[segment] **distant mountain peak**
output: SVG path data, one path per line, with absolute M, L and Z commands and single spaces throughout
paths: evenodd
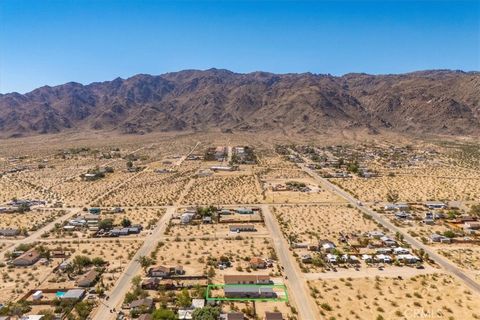
M 388 131 L 412 133 L 478 135 L 480 130 L 480 97 L 478 93 L 480 82 L 480 73 L 443 70 L 427 70 L 398 75 L 371 75 L 360 73 L 350 73 L 340 77 L 312 73 L 292 74 L 276 74 L 260 71 L 243 74 L 223 69 L 212 68 L 207 70 L 187 70 L 160 75 L 138 74 L 126 79 L 118 77 L 111 81 L 97 82 L 86 85 L 74 82 L 52 87 L 44 86 L 25 94 L 12 93 L 0 95 L 0 132 L 3 136 L 61 132 L 65 130 L 118 130 L 124 133 L 142 133 L 154 131 L 215 129 L 248 130 L 294 130 L 298 132 L 323 132 L 342 129 L 363 129 L 373 133 Z

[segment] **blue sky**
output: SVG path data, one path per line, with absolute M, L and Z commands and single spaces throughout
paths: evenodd
M 328 73 L 338 75 L 350 72 L 383 73 L 398 73 L 429 69 L 459 69 L 468 71 L 480 69 L 480 1 L 303 1 L 175 1 L 144 1 L 100 0 L 94 1 L 0 0 L 0 92 L 26 92 L 43 85 L 56 85 L 71 81 L 87 83 L 131 76 L 138 73 L 158 74 L 186 69 L 226 68 L 236 72 L 267 71 L 279 73 L 296 72 Z

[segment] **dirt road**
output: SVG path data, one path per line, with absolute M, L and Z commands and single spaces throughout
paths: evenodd
M 302 274 L 296 267 L 296 262 L 290 253 L 288 244 L 284 238 L 277 221 L 273 216 L 268 205 L 261 205 L 264 214 L 265 224 L 271 235 L 279 261 L 283 267 L 285 275 L 288 277 L 288 283 L 291 293 L 290 297 L 293 298 L 298 310 L 301 319 L 308 320 L 315 320 L 320 319 L 318 312 L 315 311 L 316 308 L 310 298 L 309 292 Z

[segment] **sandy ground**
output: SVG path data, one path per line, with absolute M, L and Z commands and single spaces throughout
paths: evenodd
M 24 213 L 4 213 L 0 214 L 0 228 L 11 228 L 22 229 L 24 228 L 28 231 L 34 231 L 39 229 L 50 222 L 61 216 L 66 213 L 62 210 L 50 210 L 34 209 Z
M 399 279 L 382 277 L 357 279 L 346 278 L 335 280 L 334 279 L 309 281 L 310 290 L 318 306 L 318 311 L 327 318 L 334 319 L 414 319 L 418 318 L 437 319 L 474 319 L 480 316 L 480 310 L 478 306 L 479 296 L 472 293 L 449 275 L 441 274 L 420 275 L 409 278 Z
M 255 177 L 252 175 L 214 175 L 216 176 L 197 178 L 194 182 L 189 191 L 186 195 L 182 202 L 184 204 L 237 204 L 259 203 L 261 201 L 261 197 L 258 184 Z
M 82 241 L 61 241 L 44 244 L 45 247 L 54 250 L 60 249 L 72 252 L 69 260 L 72 260 L 77 255 L 87 256 L 91 258 L 98 257 L 102 258 L 109 263 L 106 271 L 102 276 L 102 282 L 105 288 L 110 288 L 118 278 L 123 270 L 136 252 L 140 248 L 142 241 L 133 239 L 129 240 L 107 239 L 102 239 L 94 242 Z M 70 280 L 61 272 L 53 273 L 48 277 L 47 281 L 42 284 L 41 288 L 60 287 L 68 288 L 74 286 L 74 281 Z
M 172 222 L 172 226 L 166 234 L 170 236 L 179 237 L 196 237 L 211 236 L 223 238 L 226 237 L 261 237 L 268 236 L 268 232 L 265 227 L 262 223 L 250 223 L 255 226 L 256 231 L 246 232 L 242 232 L 238 233 L 230 231 L 229 226 L 237 224 L 237 223 L 206 224 L 190 225 L 184 225 L 180 224 L 178 220 Z
M 344 203 L 345 200 L 330 192 L 324 189 L 313 181 L 312 179 L 306 178 L 301 179 L 282 179 L 266 180 L 263 185 L 265 198 L 263 202 L 270 203 L 304 203 L 327 202 L 333 202 Z M 280 184 L 284 186 L 286 182 L 290 182 L 292 181 L 305 183 L 311 190 L 307 192 L 293 191 L 274 191 L 273 187 L 274 187 Z
M 400 201 L 414 201 L 441 200 L 445 199 L 450 201 L 461 200 L 474 200 L 480 198 L 480 174 L 469 169 L 450 167 L 434 167 L 429 166 L 415 169 L 413 168 L 391 171 L 396 175 L 392 177 L 387 175 L 366 179 L 362 178 L 340 179 L 329 179 L 351 193 L 363 201 L 373 202 L 374 201 L 386 201 L 388 191 L 393 191 L 398 192 Z
M 356 210 L 345 205 L 328 205 L 303 205 L 275 206 L 273 210 L 282 227 L 284 234 L 298 236 L 298 242 L 308 242 L 315 243 L 322 239 L 328 239 L 334 242 L 338 237 L 340 232 L 346 234 L 367 232 L 378 229 L 375 223 L 368 219 L 366 219 Z
M 158 173 L 150 171 L 141 173 L 126 184 L 121 187 L 117 190 L 100 201 L 100 205 L 105 206 L 113 206 L 121 204 L 127 206 L 148 206 L 171 205 L 178 199 L 182 191 L 186 186 L 195 170 L 190 169 L 172 173 Z

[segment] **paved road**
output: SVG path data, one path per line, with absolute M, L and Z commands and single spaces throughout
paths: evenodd
M 119 310 L 124 297 L 130 288 L 132 279 L 140 272 L 141 266 L 137 259 L 142 256 L 148 256 L 156 247 L 158 241 L 164 233 L 168 224 L 168 223 L 176 209 L 174 206 L 168 208 L 166 213 L 159 221 L 154 231 L 146 239 L 143 245 L 137 252 L 130 262 L 121 276 L 117 281 L 111 292 L 107 293 L 109 296 L 109 300 L 102 303 L 93 318 L 96 320 L 102 320 L 115 319 L 117 313 L 111 313 L 110 310 L 114 308 Z
M 415 248 L 424 250 L 429 256 L 429 257 L 445 270 L 451 273 L 457 277 L 473 290 L 480 294 L 480 284 L 466 274 L 459 268 L 451 262 L 415 238 L 410 235 L 402 229 L 396 226 L 380 214 L 367 207 L 359 205 L 359 200 L 321 176 L 314 171 L 310 169 L 303 163 L 296 164 L 316 180 L 322 184 L 327 189 L 346 199 L 352 206 L 369 215 L 375 220 L 383 226 L 394 232 L 397 232 L 403 235 L 405 241 Z
M 268 205 L 262 205 L 262 210 L 264 214 L 265 224 L 271 235 L 280 263 L 284 268 L 284 272 L 288 279 L 288 285 L 292 294 L 290 296 L 294 300 L 299 312 L 300 319 L 305 320 L 313 320 L 320 319 L 318 312 L 314 312 L 315 308 L 310 300 L 309 290 L 306 285 L 300 271 L 296 267 L 296 262 L 290 254 L 288 244 L 284 238 L 276 219 L 273 216 Z

